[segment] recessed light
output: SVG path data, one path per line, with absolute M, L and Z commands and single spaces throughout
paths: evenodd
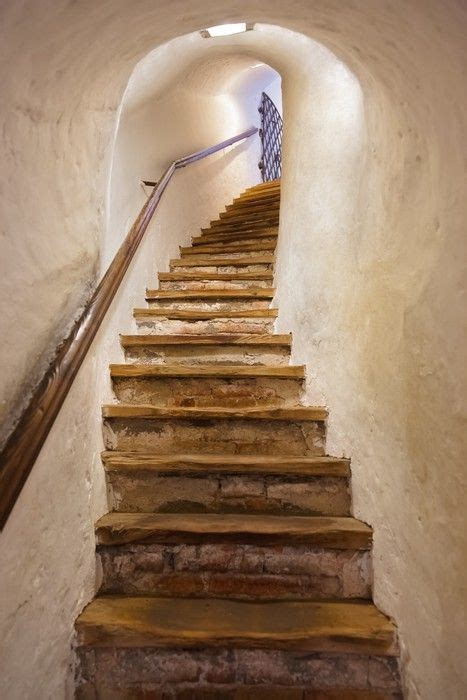
M 201 35 L 205 38 L 212 38 L 219 37 L 228 36 L 245 32 L 253 29 L 253 25 L 243 22 L 241 23 L 232 23 L 219 25 L 212 27 L 206 29 L 201 31 Z

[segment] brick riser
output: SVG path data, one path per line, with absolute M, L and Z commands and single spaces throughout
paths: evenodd
M 211 469 L 207 475 L 174 474 L 154 474 L 149 471 L 120 469 L 107 472 L 107 480 L 109 500 L 113 510 L 125 512 L 155 512 L 168 513 L 175 512 L 212 513 L 267 513 L 279 515 L 320 515 L 343 516 L 350 515 L 350 496 L 347 477 L 319 476 L 303 477 L 225 474 L 217 474 Z
M 222 333 L 229 334 L 241 333 L 250 334 L 254 333 L 259 334 L 272 333 L 274 329 L 274 318 L 223 318 L 204 320 L 195 320 L 191 321 L 185 320 L 171 319 L 167 320 L 148 317 L 144 318 L 137 318 L 136 320 L 139 331 L 143 333 L 154 334 L 218 334 Z
M 370 553 L 362 550 L 329 550 L 308 546 L 283 547 L 236 544 L 167 545 L 152 544 L 148 545 L 128 545 L 117 548 L 102 546 L 97 549 L 103 572 L 102 593 L 113 593 L 192 597 L 230 597 L 247 600 L 304 598 L 323 599 L 369 599 L 371 594 Z
M 203 279 L 201 275 L 200 278 L 194 281 L 187 280 L 183 281 L 160 281 L 160 289 L 168 291 L 205 289 L 208 290 L 240 289 L 257 288 L 267 288 L 271 286 L 271 282 L 269 279 L 233 280 L 218 280 Z
M 106 449 L 123 451 L 173 453 L 179 452 L 198 454 L 249 454 L 274 455 L 278 453 L 295 456 L 324 454 L 324 425 L 320 422 L 309 422 L 286 420 L 275 421 L 231 419 L 227 424 L 225 420 L 213 418 L 205 421 L 198 420 L 163 418 L 148 419 L 144 418 L 118 418 L 107 418 L 104 422 L 104 442 Z
M 392 624 L 372 605 L 371 528 L 351 517 L 350 475 L 348 459 L 325 457 L 326 411 L 302 405 L 304 368 L 290 366 L 290 336 L 274 336 L 273 277 L 280 193 L 278 183 L 268 183 L 248 191 L 195 239 L 193 248 L 182 248 L 182 258 L 170 261 L 170 273 L 161 273 L 159 289 L 147 290 L 147 308 L 133 310 L 139 336 L 122 336 L 126 365 L 110 366 L 116 403 L 103 408 L 104 460 L 110 512 L 95 525 L 101 592 L 77 620 L 78 698 L 98 700 L 140 698 L 229 698 L 233 700 L 394 700 L 401 697 L 396 635 Z
M 256 349 L 251 346 L 227 346 L 221 347 L 207 346 L 195 348 L 180 345 L 161 348 L 147 346 L 143 347 L 134 347 L 125 350 L 125 359 L 130 363 L 138 363 L 171 364 L 176 363 L 186 366 L 194 366 L 201 364 L 265 365 L 281 366 L 288 365 L 290 361 L 290 349 L 281 346 L 262 349 Z
M 238 406 L 299 406 L 302 392 L 302 381 L 298 379 L 250 378 L 181 378 L 168 377 L 155 379 L 147 378 L 113 378 L 113 386 L 116 397 L 124 403 L 147 403 L 157 406 Z
M 291 651 L 252 650 L 248 649 L 215 649 L 180 650 L 143 648 L 137 649 L 98 649 L 82 649 L 81 666 L 82 689 L 78 696 L 79 700 L 127 700 L 135 698 L 139 700 L 169 700 L 173 698 L 189 700 L 315 700 L 401 700 L 397 659 L 364 655 L 343 655 L 320 653 L 299 653 Z

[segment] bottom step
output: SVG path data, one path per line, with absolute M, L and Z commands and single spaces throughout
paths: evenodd
M 324 690 L 293 686 L 246 685 L 241 682 L 235 685 L 231 684 L 220 685 L 216 683 L 206 686 L 198 684 L 186 683 L 174 686 L 171 682 L 168 687 L 146 682 L 128 685 L 119 685 L 90 682 L 78 687 L 76 696 L 77 700 L 403 700 L 402 695 L 398 692 L 371 690 L 362 690 L 347 688 L 340 688 L 336 690 Z M 205 669 L 203 664 L 200 673 Z M 220 669 L 221 676 L 224 669 Z M 318 659 L 321 664 L 324 660 Z
M 296 602 L 248 603 L 224 600 L 177 600 L 150 598 L 130 598 L 109 596 L 97 599 L 87 607 L 77 621 L 79 666 L 79 684 L 77 696 L 83 700 L 124 700 L 135 699 L 168 700 L 172 698 L 246 700 L 392 700 L 401 697 L 398 661 L 391 655 L 396 653 L 395 631 L 391 623 L 370 604 Z

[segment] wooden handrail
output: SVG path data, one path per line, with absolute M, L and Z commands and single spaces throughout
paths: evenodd
M 55 357 L 36 388 L 32 397 L 7 441 L 0 457 L 0 530 L 3 528 L 26 481 L 77 373 L 117 291 L 165 190 L 176 170 L 206 157 L 253 135 L 259 130 L 255 126 L 240 134 L 211 147 L 172 162 L 168 167 L 145 203 L 133 225 L 79 318 L 75 323 L 70 333 L 57 349 Z

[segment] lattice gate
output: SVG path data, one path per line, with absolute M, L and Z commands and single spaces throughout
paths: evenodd
M 283 120 L 276 106 L 269 96 L 263 92 L 261 98 L 261 102 L 258 110 L 261 115 L 261 122 L 260 135 L 262 151 L 259 167 L 262 173 L 262 178 L 263 182 L 271 181 L 281 177 L 282 157 L 282 140 Z

